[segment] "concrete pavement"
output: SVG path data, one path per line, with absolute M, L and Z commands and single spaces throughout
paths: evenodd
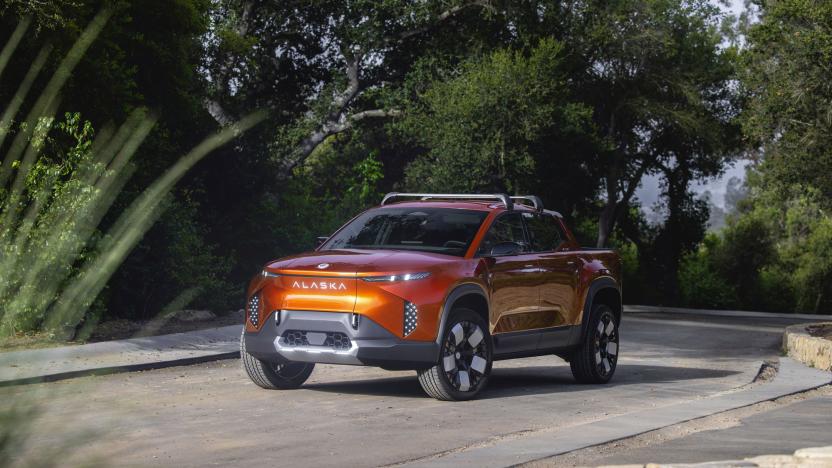
M 42 394 L 42 417 L 34 423 L 31 445 L 53 444 L 68 432 L 90 429 L 101 433 L 83 446 L 83 452 L 118 460 L 119 464 L 197 466 L 212 464 L 311 466 L 373 466 L 395 464 L 443 464 L 469 453 L 472 457 L 513 446 L 498 456 L 512 463 L 552 455 L 574 445 L 598 443 L 599 434 L 622 437 L 619 431 L 625 425 L 642 431 L 790 391 L 802 385 L 819 385 L 829 374 L 804 374 L 807 369 L 782 360 L 779 379 L 751 384 L 764 360 L 778 360 L 783 327 L 804 319 L 727 317 L 647 311 L 625 315 L 622 327 L 621 362 L 612 384 L 601 386 L 575 385 L 566 364 L 553 356 L 498 362 L 488 387 L 477 401 L 457 403 L 438 402 L 423 395 L 413 372 L 388 372 L 372 368 L 319 365 L 304 388 L 293 391 L 265 391 L 251 384 L 234 361 L 230 360 L 142 372 L 81 378 L 53 383 L 0 388 L 0 405 L 18 396 Z M 529 446 L 531 457 L 513 452 Z
M 747 388 L 718 393 L 684 403 L 640 411 L 636 418 L 630 413 L 578 426 L 569 431 L 558 431 L 544 430 L 497 444 L 475 447 L 432 458 L 417 460 L 404 466 L 475 467 L 504 467 L 540 460 L 583 448 L 631 437 L 668 426 L 769 400 L 829 384 L 832 378 L 828 373 L 809 368 L 791 359 L 785 358 L 779 362 L 779 370 L 772 382 L 752 385 Z
M 819 447 L 832 445 L 832 437 L 829 430 L 832 425 L 832 387 L 827 386 L 804 395 L 787 397 L 770 402 L 720 414 L 692 424 L 685 424 L 635 438 L 586 449 L 532 463 L 528 468 L 556 466 L 641 465 L 648 463 L 660 463 L 664 466 L 699 463 L 712 463 L 714 467 L 728 465 L 718 460 L 735 460 L 750 459 L 758 464 L 765 464 L 773 461 L 769 454 L 791 454 L 805 447 Z M 779 458 L 781 463 L 796 463 L 791 458 Z M 825 451 L 832 457 L 832 446 Z M 832 465 L 831 459 L 821 466 Z
M 733 427 L 721 430 L 703 431 L 664 443 L 627 451 L 593 461 L 593 464 L 626 463 L 635 463 L 646 460 L 667 463 L 692 463 L 713 460 L 744 458 L 760 455 L 760 447 L 766 447 L 768 453 L 791 453 L 801 448 L 828 445 L 832 444 L 832 392 L 810 399 L 796 402 L 786 406 L 740 419 L 739 423 Z

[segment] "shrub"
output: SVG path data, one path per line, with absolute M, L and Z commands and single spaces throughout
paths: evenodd
M 722 250 L 722 239 L 716 234 L 710 233 L 698 249 L 688 254 L 682 260 L 678 275 L 682 306 L 718 309 L 735 308 L 739 306 L 735 287 L 724 278 L 715 266 L 715 255 Z

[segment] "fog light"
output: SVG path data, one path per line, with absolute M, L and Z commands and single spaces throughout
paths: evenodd
M 359 326 L 359 314 L 356 313 L 352 313 L 350 322 L 353 329 L 357 330 Z
M 273 312 L 275 319 L 275 325 L 279 325 L 281 317 L 280 316 L 280 310 L 274 310 Z
M 405 302 L 404 309 L 404 336 L 406 336 L 413 332 L 417 326 L 418 322 L 418 310 L 415 304 L 409 302 Z
M 259 326 L 260 308 L 260 297 L 259 293 L 255 293 L 249 298 L 248 305 L 248 319 L 251 324 L 256 327 Z

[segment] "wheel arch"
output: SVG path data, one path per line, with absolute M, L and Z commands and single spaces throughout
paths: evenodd
M 451 311 L 456 307 L 465 307 L 473 310 L 481 316 L 488 325 L 489 323 L 489 303 L 486 294 L 480 285 L 472 283 L 466 283 L 457 286 L 449 293 L 444 302 L 441 309 L 441 317 L 437 333 L 436 342 L 440 343 L 442 335 L 445 329 L 446 323 Z
M 600 304 L 606 304 L 612 308 L 616 318 L 616 320 L 620 327 L 623 309 L 620 289 L 616 281 L 610 277 L 602 277 L 594 280 L 589 287 L 584 304 L 581 326 L 581 338 L 586 336 L 590 315 L 595 305 Z

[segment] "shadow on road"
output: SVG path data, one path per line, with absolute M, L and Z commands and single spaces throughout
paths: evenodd
M 477 399 L 486 399 L 530 395 L 563 393 L 597 389 L 598 385 L 583 385 L 575 383 L 567 366 L 530 366 L 526 367 L 494 369 L 487 387 Z M 663 383 L 705 379 L 715 379 L 735 375 L 741 373 L 736 371 L 683 367 L 625 364 L 620 364 L 612 381 L 606 386 L 611 387 L 639 384 Z M 397 377 L 327 383 L 307 384 L 303 388 L 307 390 L 343 394 L 409 398 L 425 396 L 415 376 L 411 377 Z

